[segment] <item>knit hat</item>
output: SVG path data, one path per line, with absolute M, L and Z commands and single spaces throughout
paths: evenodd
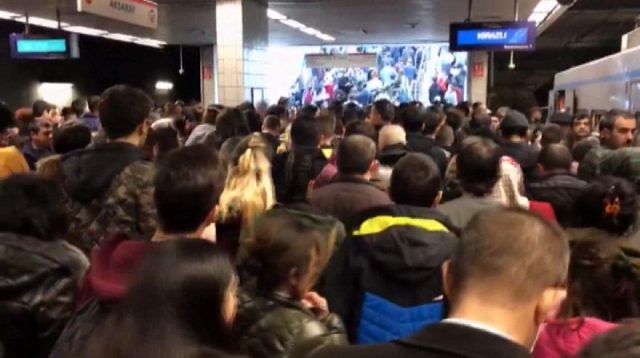
M 527 129 L 529 128 L 529 124 L 527 119 L 525 115 L 518 111 L 514 110 L 509 110 L 500 125 L 500 130 L 509 129 L 521 129 L 519 128 Z
M 562 112 L 558 112 L 553 114 L 550 118 L 550 123 L 559 124 L 557 125 L 566 126 L 572 125 L 573 121 L 573 117 L 571 114 Z

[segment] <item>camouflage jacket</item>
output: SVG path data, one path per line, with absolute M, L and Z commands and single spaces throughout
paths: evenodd
M 585 156 L 578 168 L 578 177 L 583 180 L 588 182 L 592 181 L 600 175 L 600 167 L 602 160 L 611 150 L 602 146 L 598 146 L 598 147 L 591 149 Z
M 156 225 L 156 210 L 153 198 L 154 185 L 153 180 L 155 170 L 153 163 L 144 161 L 136 161 L 125 168 L 112 182 L 109 189 L 102 196 L 95 199 L 86 205 L 69 200 L 68 205 L 72 218 L 68 240 L 88 254 L 107 232 L 123 232 L 137 239 L 150 239 L 154 232 Z

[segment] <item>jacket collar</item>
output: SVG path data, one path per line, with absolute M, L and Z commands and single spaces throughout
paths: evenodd
M 331 183 L 346 183 L 361 184 L 375 186 L 366 180 L 357 176 L 341 174 L 339 172 L 334 178 Z
M 411 337 L 394 342 L 397 344 L 427 350 L 435 350 L 453 353 L 457 356 L 475 358 L 490 357 L 501 358 L 499 357 L 520 358 L 531 357 L 530 352 L 524 347 L 512 341 L 498 335 L 483 330 L 459 324 L 446 322 L 432 325 L 427 327 Z

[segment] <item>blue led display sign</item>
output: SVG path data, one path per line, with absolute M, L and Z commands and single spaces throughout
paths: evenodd
M 535 49 L 536 28 L 534 22 L 501 22 L 497 23 L 457 23 L 451 24 L 450 31 L 450 48 L 454 51 L 529 51 Z

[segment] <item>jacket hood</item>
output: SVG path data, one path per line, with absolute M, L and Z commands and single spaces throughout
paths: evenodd
M 394 166 L 396 163 L 408 153 L 405 146 L 401 145 L 397 146 L 393 145 L 394 146 L 389 146 L 385 147 L 379 157 L 380 163 L 384 165 Z
M 44 241 L 31 237 L 23 236 L 11 233 L 0 233 L 0 270 L 3 274 L 0 280 L 0 292 L 6 292 L 6 290 L 18 290 L 41 284 L 43 277 L 48 277 L 54 272 L 63 273 L 63 275 L 73 277 L 76 281 L 80 281 L 88 265 L 88 260 L 81 251 L 64 241 Z
M 423 223 L 428 222 L 431 228 L 427 229 L 414 224 L 408 224 L 392 226 L 378 234 L 372 235 L 369 243 L 372 266 L 397 280 L 404 282 L 422 282 L 426 279 L 433 276 L 435 271 L 440 269 L 443 262 L 450 257 L 457 243 L 457 238 L 451 229 L 447 219 L 441 214 L 432 209 L 401 206 L 397 206 L 393 212 L 393 217 L 414 218 Z
M 72 152 L 63 157 L 63 186 L 65 190 L 72 199 L 85 205 L 105 193 L 110 186 L 112 181 L 122 170 L 133 162 L 145 159 L 147 156 L 143 150 L 130 144 L 124 143 L 113 142 L 95 146 L 97 147 Z
M 93 251 L 91 259 L 91 266 L 86 276 L 84 286 L 81 293 L 80 304 L 85 302 L 92 297 L 96 297 L 100 300 L 118 300 L 123 298 L 126 294 L 130 286 L 133 277 L 142 260 L 145 256 L 153 247 L 153 243 L 142 241 L 131 241 L 127 235 L 118 235 L 107 239 L 102 245 Z

